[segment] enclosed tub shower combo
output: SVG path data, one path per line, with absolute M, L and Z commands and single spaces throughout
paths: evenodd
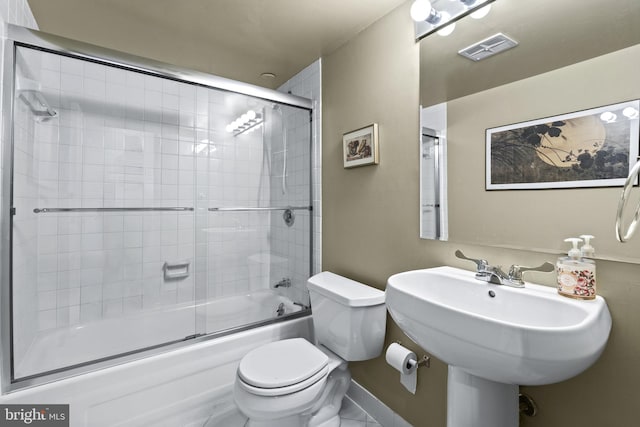
M 226 346 L 233 334 L 310 314 L 306 283 L 312 272 L 311 100 L 163 64 L 10 25 L 5 48 L 3 110 L 4 127 L 2 161 L 2 313 L 3 391 L 12 391 L 131 361 L 223 337 Z M 280 338 L 272 324 L 267 341 Z

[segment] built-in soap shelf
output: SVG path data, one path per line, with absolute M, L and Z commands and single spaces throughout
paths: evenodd
M 189 277 L 189 273 L 190 261 L 182 261 L 174 263 L 165 262 L 163 266 L 164 280 L 167 281 L 183 279 Z

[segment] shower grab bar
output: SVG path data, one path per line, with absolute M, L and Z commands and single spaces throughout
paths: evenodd
M 283 210 L 281 211 L 292 210 L 312 210 L 312 206 L 284 206 L 282 207 L 219 207 L 209 208 L 208 211 L 215 212 L 222 212 L 233 211 L 237 212 L 244 211 L 276 211 Z
M 194 207 L 118 207 L 111 208 L 40 208 L 33 209 L 33 212 L 37 214 L 42 213 L 54 213 L 77 212 L 123 212 L 127 211 L 142 212 L 165 211 L 194 211 Z
M 622 243 L 627 242 L 633 235 L 640 219 L 640 203 L 638 204 L 632 221 L 625 232 L 623 234 L 622 225 L 622 216 L 629 194 L 637 179 L 640 173 L 640 158 L 630 171 L 630 173 L 625 182 L 624 186 L 618 205 L 615 224 L 616 238 Z

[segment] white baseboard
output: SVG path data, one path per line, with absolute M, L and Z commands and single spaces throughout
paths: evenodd
M 412 427 L 412 425 L 406 421 L 380 400 L 359 384 L 352 379 L 350 387 L 346 396 L 359 406 L 380 424 L 384 427 Z

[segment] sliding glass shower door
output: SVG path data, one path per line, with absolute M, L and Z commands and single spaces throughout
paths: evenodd
M 135 70 L 25 46 L 16 46 L 13 105 L 11 250 L 12 380 L 19 381 L 198 337 L 256 325 L 309 308 L 305 284 L 311 267 L 310 110 Z

